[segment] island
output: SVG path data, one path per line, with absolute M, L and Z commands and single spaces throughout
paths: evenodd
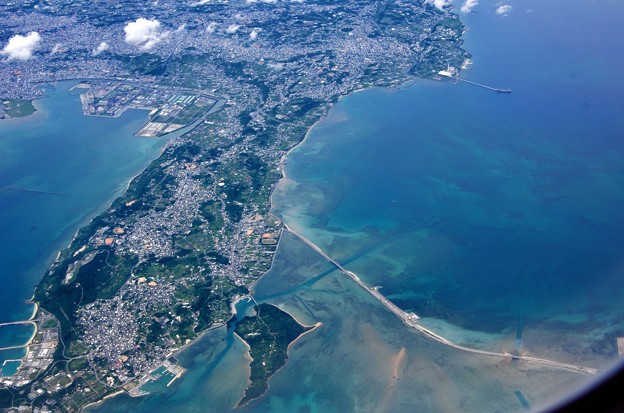
M 235 332 L 248 346 L 251 359 L 251 370 L 250 383 L 243 397 L 239 403 L 241 405 L 261 396 L 268 389 L 268 379 L 287 363 L 288 355 L 288 348 L 301 336 L 316 328 L 303 326 L 296 321 L 291 315 L 270 304 L 261 304 L 256 307 L 256 315 L 243 318 L 236 326 Z
M 2 101 L 2 105 L 0 105 L 0 119 L 8 119 L 24 117 L 28 116 L 34 113 L 36 109 L 33 104 L 32 100 L 22 99 L 9 99 Z

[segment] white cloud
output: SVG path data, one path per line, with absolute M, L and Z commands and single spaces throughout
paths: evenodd
M 236 24 L 231 24 L 233 25 L 228 26 L 226 30 L 224 31 L 228 34 L 233 34 L 237 32 L 241 26 Z
M 257 39 L 259 32 L 259 30 L 257 29 L 253 29 L 249 36 L 251 41 L 255 41 Z
M 426 0 L 426 3 L 431 4 L 433 4 L 436 8 L 440 10 L 444 10 L 445 8 L 446 7 L 451 5 L 452 4 L 452 0 Z
M 496 10 L 496 13 L 500 15 L 508 15 L 512 10 L 512 6 L 503 4 L 504 5 L 500 5 Z
M 96 56 L 102 53 L 107 50 L 109 50 L 109 45 L 105 42 L 101 42 L 97 48 L 92 51 L 92 55 L 95 56 Z
M 205 30 L 206 30 L 207 33 L 214 33 L 216 29 L 217 25 L 217 24 L 213 22 L 209 24 L 208 25 Z
M 261 2 L 261 3 L 272 4 L 276 4 L 277 2 L 277 0 L 246 0 L 247 3 L 250 4 Z
M 169 31 L 161 31 L 161 25 L 159 21 L 155 19 L 150 19 L 140 18 L 135 21 L 128 23 L 124 28 L 126 43 L 133 45 L 138 46 L 143 50 L 148 50 L 171 35 Z
M 179 26 L 175 31 L 177 33 L 183 32 L 186 28 L 186 24 L 183 24 Z
M 466 0 L 464 4 L 462 5 L 460 10 L 461 10 L 462 13 L 470 13 L 478 4 L 478 0 Z
M 55 44 L 50 53 L 52 55 L 56 54 L 57 53 L 61 50 L 61 46 L 63 46 L 59 43 Z
M 19 35 L 15 35 L 10 38 L 8 43 L 0 53 L 1 55 L 6 56 L 8 60 L 13 60 L 13 59 L 26 61 L 30 59 L 34 50 L 38 47 L 41 41 L 41 37 L 39 33 L 32 31 L 25 36 Z

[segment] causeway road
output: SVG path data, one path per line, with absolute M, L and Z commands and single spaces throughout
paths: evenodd
M 453 348 L 463 351 L 476 354 L 507 359 L 518 360 L 533 364 L 543 365 L 549 367 L 566 370 L 577 373 L 583 374 L 594 375 L 598 373 L 597 369 L 588 367 L 557 362 L 551 360 L 527 356 L 493 352 L 466 347 L 452 342 L 417 323 L 418 315 L 407 313 L 401 309 L 376 290 L 366 284 L 354 273 L 344 268 L 341 264 L 325 253 L 322 249 L 300 234 L 290 229 L 285 223 L 285 230 L 297 237 L 317 252 L 333 265 L 381 303 L 390 311 L 400 318 L 406 326 L 413 328 L 428 338 Z

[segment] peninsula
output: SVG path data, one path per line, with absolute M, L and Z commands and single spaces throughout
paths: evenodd
M 0 98 L 33 100 L 44 93 L 39 86 L 70 78 L 83 82 L 83 110 L 86 115 L 117 116 L 128 106 L 152 109 L 150 121 L 137 134 L 161 137 L 190 125 L 193 129 L 170 141 L 160 157 L 130 183 L 126 192 L 76 234 L 70 245 L 60 253 L 37 287 L 34 299 L 51 318 L 45 320 L 58 331 L 58 340 L 45 367 L 29 364 L 15 379 L 2 378 L 0 409 L 25 407 L 75 413 L 84 406 L 122 391 L 138 397 L 149 392 L 151 381 L 184 373 L 174 356 L 208 329 L 223 325 L 231 318 L 231 303 L 238 297 L 251 294 L 254 283 L 270 268 L 283 224 L 270 213 L 270 195 L 281 176 L 280 163 L 287 152 L 302 140 L 311 126 L 322 118 L 339 98 L 362 88 L 399 86 L 418 77 L 428 77 L 449 66 L 460 67 L 468 55 L 462 48 L 463 25 L 451 10 L 437 8 L 428 1 L 359 1 L 254 2 L 238 0 L 230 2 L 93 3 L 84 0 L 55 2 L 39 8 L 27 2 L 0 6 L 1 30 L 14 36 L 36 31 L 39 42 L 30 59 L 0 60 Z M 260 395 L 270 377 L 284 361 L 283 354 L 262 375 L 252 366 L 252 381 L 244 400 Z M 254 359 L 265 359 L 267 346 L 251 344 Z M 139 26 L 149 27 L 146 38 L 127 35 Z M 239 332 L 249 338 L 252 319 L 242 322 Z M 300 331 L 284 330 L 285 344 Z M 277 329 L 286 325 L 284 320 L 274 323 Z M 262 306 L 260 314 L 275 311 Z

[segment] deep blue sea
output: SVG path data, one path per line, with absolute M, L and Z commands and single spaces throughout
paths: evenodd
M 34 287 L 53 260 L 57 252 L 68 244 L 77 229 L 105 207 L 124 190 L 130 178 L 145 168 L 159 153 L 165 140 L 134 137 L 134 133 L 147 119 L 147 112 L 131 110 L 118 119 L 87 117 L 82 115 L 78 91 L 68 91 L 77 82 L 63 82 L 48 88 L 48 97 L 37 101 L 39 111 L 26 118 L 0 121 L 0 261 L 2 269 L 0 273 L 0 322 L 28 319 L 34 308 L 24 302 L 32 297 Z M 23 344 L 32 334 L 32 326 L 0 328 L 0 345 L 5 346 Z M 20 356 L 21 350 L 0 352 L 0 361 Z M 68 196 L 19 191 L 15 188 L 62 193 Z

